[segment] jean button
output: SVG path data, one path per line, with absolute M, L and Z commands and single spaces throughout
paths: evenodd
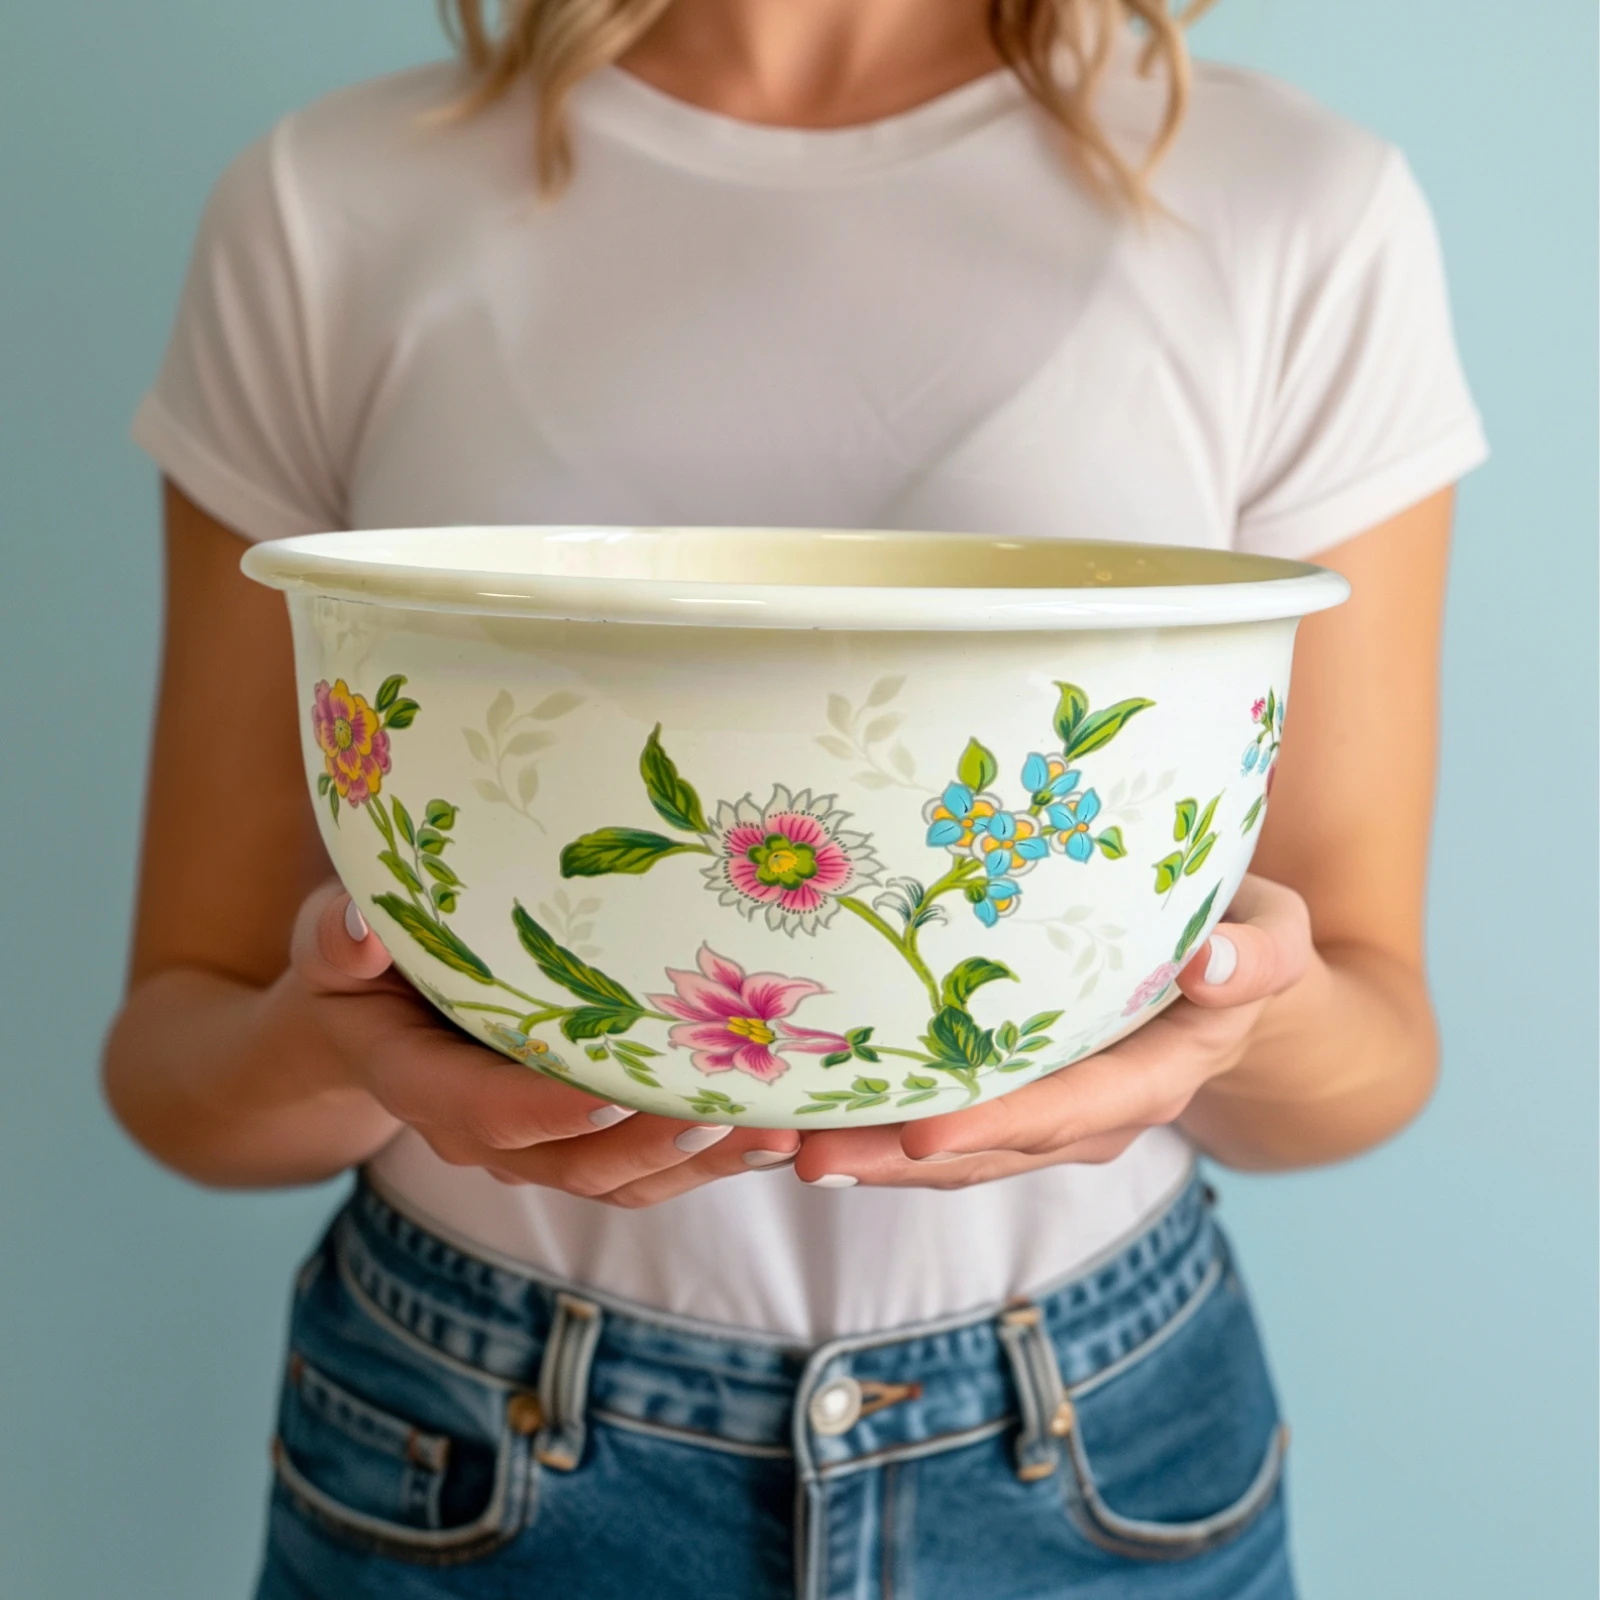
M 862 1392 L 859 1384 L 854 1378 L 846 1376 L 831 1381 L 817 1391 L 809 1402 L 808 1413 L 812 1427 L 817 1433 L 828 1436 L 840 1435 L 852 1428 L 859 1419 L 862 1407 Z

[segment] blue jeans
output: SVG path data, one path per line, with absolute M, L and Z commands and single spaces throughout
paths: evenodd
M 666 1316 L 477 1259 L 430 1234 L 360 1185 L 299 1276 L 274 1457 L 277 1473 L 259 1600 L 497 1600 L 559 1594 L 591 1600 L 1124 1600 L 1292 1600 L 1282 1483 L 1285 1435 L 1249 1304 L 1203 1188 L 1194 1182 L 1139 1236 L 1034 1299 L 806 1350 Z

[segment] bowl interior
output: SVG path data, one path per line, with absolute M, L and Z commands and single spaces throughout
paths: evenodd
M 486 526 L 441 529 L 365 530 L 283 542 L 315 553 L 319 562 L 422 573 L 638 581 L 671 581 L 705 585 L 993 590 L 1072 590 L 1162 588 L 1277 581 L 1316 571 L 1303 564 L 1218 550 L 1124 543 L 1023 539 L 968 534 L 857 530 Z

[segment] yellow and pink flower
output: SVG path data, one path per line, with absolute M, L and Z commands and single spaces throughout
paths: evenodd
M 838 897 L 877 880 L 881 869 L 865 834 L 844 829 L 848 814 L 834 808 L 831 795 L 813 798 L 809 790 L 793 795 L 783 786 L 775 786 L 769 803 L 759 808 L 749 794 L 735 804 L 722 802 L 705 841 L 715 856 L 703 875 L 722 903 L 736 907 L 749 919 L 761 913 L 771 930 L 814 932 L 836 913 Z
M 390 744 L 378 711 L 341 678 L 330 687 L 326 680 L 317 683 L 311 717 L 315 738 L 324 756 L 325 769 L 339 798 L 356 807 L 379 793 L 383 776 L 390 771 Z
M 666 970 L 675 992 L 649 996 L 652 1006 L 680 1020 L 668 1032 L 675 1046 L 690 1050 L 693 1065 L 708 1075 L 735 1069 L 768 1084 L 788 1070 L 782 1051 L 824 1055 L 850 1051 L 850 1041 L 837 1033 L 789 1026 L 783 1021 L 807 998 L 826 992 L 817 982 L 770 973 L 748 974 L 742 966 L 702 945 L 698 955 L 698 971 Z

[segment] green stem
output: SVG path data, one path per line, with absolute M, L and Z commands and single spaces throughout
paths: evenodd
M 978 865 L 969 859 L 960 859 L 930 887 L 923 899 L 923 906 L 931 904 L 936 899 L 965 885 L 973 877 Z M 920 929 L 909 925 L 904 936 L 903 949 L 908 959 L 926 975 L 927 971 L 918 947 Z M 930 975 L 925 978 L 936 1013 L 942 1007 L 942 1001 Z
M 925 1052 L 921 1052 L 892 1047 L 874 1045 L 872 1048 L 881 1055 L 889 1055 L 911 1060 L 924 1065 L 935 1065 L 936 1059 Z
M 909 933 L 904 936 L 896 933 L 885 920 L 865 904 L 851 896 L 840 896 L 837 903 L 860 918 L 882 935 L 906 960 L 926 988 L 933 1010 L 937 1012 L 941 1005 L 937 983 L 916 949 Z
M 472 1011 L 498 1014 L 521 1018 L 523 1014 L 517 1009 L 484 1002 L 465 1002 L 453 1001 L 452 1005 L 455 1010 L 464 1011 Z
M 392 823 L 381 800 L 373 796 L 366 802 L 368 810 L 392 854 L 398 859 L 400 855 Z M 425 903 L 408 884 L 402 884 L 413 904 L 422 915 L 439 924 L 441 919 L 430 903 Z

